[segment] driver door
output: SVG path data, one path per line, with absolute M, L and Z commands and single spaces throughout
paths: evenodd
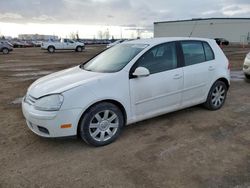
M 143 55 L 135 64 L 130 71 L 130 78 L 129 82 L 130 86 L 130 92 L 132 111 L 133 115 L 136 120 L 140 120 L 144 119 L 165 113 L 179 108 L 181 101 L 183 85 L 183 69 L 178 62 L 177 50 L 175 41 L 168 43 L 162 44 L 152 48 Z M 143 77 L 137 77 L 132 75 L 137 67 L 143 67 L 149 69 L 150 75 Z

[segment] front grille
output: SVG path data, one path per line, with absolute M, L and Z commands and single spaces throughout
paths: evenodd
M 29 95 L 26 95 L 25 100 L 25 102 L 31 105 L 33 105 L 36 101 L 37 99 Z

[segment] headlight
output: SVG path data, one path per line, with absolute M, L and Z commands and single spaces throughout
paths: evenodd
M 33 104 L 35 109 L 43 111 L 58 111 L 60 108 L 63 102 L 63 96 L 59 94 L 56 94 L 52 95 L 46 96 L 36 100 L 34 104 Z

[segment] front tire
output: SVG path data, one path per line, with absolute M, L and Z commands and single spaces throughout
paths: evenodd
M 8 54 L 9 53 L 9 49 L 7 48 L 3 48 L 2 50 L 3 54 Z
M 216 81 L 211 88 L 208 95 L 206 102 L 204 104 L 205 107 L 210 110 L 217 110 L 221 108 L 225 102 L 227 94 L 227 91 L 228 89 L 225 83 L 221 81 Z
M 96 146 L 103 146 L 111 143 L 116 140 L 119 136 L 121 132 L 124 125 L 124 117 L 120 109 L 115 105 L 111 103 L 105 102 L 94 105 L 90 108 L 83 116 L 79 126 L 79 134 L 82 139 L 87 143 Z
M 54 53 L 55 51 L 55 47 L 53 46 L 49 46 L 48 49 L 49 54 L 50 53 Z

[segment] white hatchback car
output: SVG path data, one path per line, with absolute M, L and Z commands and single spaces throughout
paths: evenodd
M 250 79 L 250 52 L 249 52 L 246 57 L 244 61 L 243 67 L 243 71 L 245 75 L 246 78 L 249 79 Z
M 202 103 L 210 110 L 216 110 L 222 107 L 225 101 L 228 88 L 230 84 L 230 77 L 229 62 L 220 48 L 214 40 L 198 38 L 156 38 L 145 40 L 137 40 L 123 43 L 115 46 L 101 53 L 82 65 L 58 72 L 39 79 L 30 86 L 22 103 L 22 110 L 27 122 L 28 127 L 35 133 L 44 137 L 58 137 L 78 135 L 88 143 L 96 146 L 100 146 L 108 144 L 112 142 L 119 136 L 124 125 L 129 124 Z

